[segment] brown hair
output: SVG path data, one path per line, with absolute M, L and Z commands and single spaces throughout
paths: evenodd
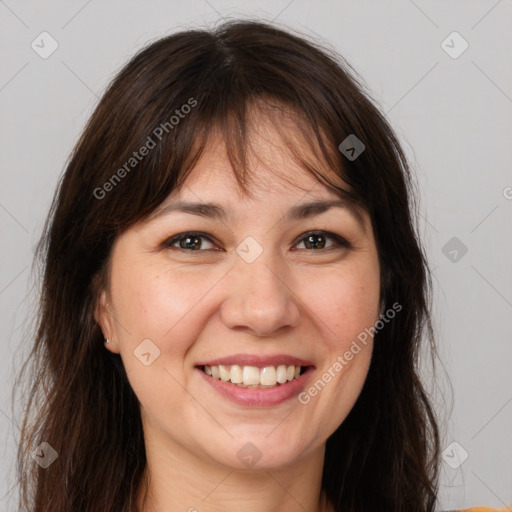
M 246 188 L 245 160 L 248 108 L 257 101 L 274 103 L 295 114 L 297 127 L 319 155 L 350 187 L 343 189 L 328 180 L 303 155 L 296 143 L 289 145 L 305 170 L 366 210 L 371 218 L 380 261 L 382 302 L 388 308 L 397 301 L 404 309 L 376 334 L 371 365 L 362 391 L 350 414 L 327 441 L 322 486 L 337 512 L 433 512 L 438 480 L 439 436 L 435 415 L 418 374 L 418 355 L 424 338 L 435 353 L 430 315 L 430 276 L 414 218 L 413 182 L 402 150 L 392 130 L 343 59 L 332 52 L 289 32 L 268 24 L 241 21 L 225 23 L 213 31 L 193 30 L 172 34 L 145 47 L 119 72 L 95 109 L 72 154 L 58 188 L 37 251 L 43 269 L 41 297 L 35 343 L 18 380 L 31 362 L 31 384 L 18 455 L 18 477 L 21 482 L 20 508 L 33 512 L 106 511 L 127 512 L 134 509 L 137 494 L 144 482 L 145 449 L 138 401 L 128 382 L 120 356 L 105 350 L 101 331 L 93 316 L 100 286 L 108 286 L 106 270 L 113 242 L 126 229 L 149 216 L 186 178 L 215 128 L 221 131 L 240 187 Z M 59 456 L 47 470 L 37 467 L 28 452 L 42 442 L 48 442 Z M 366 145 L 363 154 L 351 161 L 336 148 L 352 133 Z M 126 166 L 135 151 L 150 141 L 157 143 L 145 157 Z

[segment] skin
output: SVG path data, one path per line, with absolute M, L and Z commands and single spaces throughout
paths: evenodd
M 249 407 L 236 404 L 216 393 L 195 367 L 198 362 L 233 354 L 289 354 L 314 362 L 315 370 L 309 381 L 310 386 L 327 371 L 366 327 L 373 326 L 379 317 L 379 259 L 368 214 L 362 213 L 363 227 L 348 208 L 333 208 L 307 219 L 285 220 L 284 213 L 298 203 L 339 198 L 334 192 L 305 173 L 284 149 L 273 121 L 260 118 L 250 133 L 251 158 L 249 164 L 252 198 L 245 196 L 237 185 L 221 139 L 213 138 L 180 191 L 173 191 L 164 204 L 182 200 L 220 203 L 232 216 L 223 222 L 177 211 L 131 227 L 117 238 L 111 255 L 109 285 L 100 295 L 95 316 L 110 343 L 104 347 L 121 355 L 130 383 L 140 402 L 150 482 L 145 511 L 219 512 L 228 510 L 261 511 L 330 511 L 321 489 L 325 442 L 351 411 L 366 379 L 373 346 L 372 339 L 324 388 L 305 405 L 295 397 L 273 407 Z M 171 236 L 192 230 L 209 233 L 214 240 L 201 239 L 201 250 L 161 247 Z M 335 241 L 327 236 L 321 240 L 327 248 L 308 247 L 301 236 L 311 230 L 328 230 L 348 240 L 353 248 L 336 247 Z M 248 235 L 256 239 L 264 252 L 250 265 L 234 250 Z M 143 339 L 151 339 L 161 354 L 147 367 L 133 353 Z M 236 453 L 250 441 L 262 455 L 254 467 L 247 468 Z M 283 120 L 280 129 L 295 130 Z

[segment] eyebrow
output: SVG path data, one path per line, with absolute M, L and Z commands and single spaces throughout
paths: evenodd
M 341 208 L 349 210 L 355 217 L 363 231 L 366 232 L 364 220 L 360 210 L 351 202 L 341 199 L 331 200 L 314 201 L 293 206 L 288 211 L 284 216 L 282 220 L 297 220 L 310 218 L 323 213 L 333 208 Z M 181 212 L 200 216 L 206 218 L 224 221 L 231 217 L 230 212 L 226 210 L 220 205 L 212 202 L 203 203 L 179 201 L 167 205 L 156 211 L 150 218 L 151 221 L 173 212 Z

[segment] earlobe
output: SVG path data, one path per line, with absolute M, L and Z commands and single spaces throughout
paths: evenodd
M 99 294 L 94 310 L 94 317 L 103 334 L 104 342 L 104 347 L 112 353 L 120 353 L 115 335 L 113 318 L 107 292 L 102 290 Z
M 109 315 L 109 309 L 107 299 L 107 295 L 105 291 L 101 291 L 100 295 L 97 300 L 94 310 L 94 317 L 102 332 L 105 339 L 112 339 L 112 333 L 110 320 Z

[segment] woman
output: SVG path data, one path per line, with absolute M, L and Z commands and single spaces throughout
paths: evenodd
M 417 359 L 423 333 L 434 349 L 429 312 L 429 273 L 410 210 L 411 178 L 401 149 L 391 129 L 348 70 L 347 64 L 310 42 L 269 25 L 247 22 L 228 23 L 213 31 L 186 31 L 158 40 L 136 55 L 115 79 L 97 107 L 77 145 L 59 187 L 38 250 L 44 265 L 39 327 L 33 353 L 33 387 L 19 451 L 19 474 L 22 485 L 21 506 L 31 511 L 297 511 L 435 511 L 440 445 L 438 428 L 432 406 L 418 376 Z

